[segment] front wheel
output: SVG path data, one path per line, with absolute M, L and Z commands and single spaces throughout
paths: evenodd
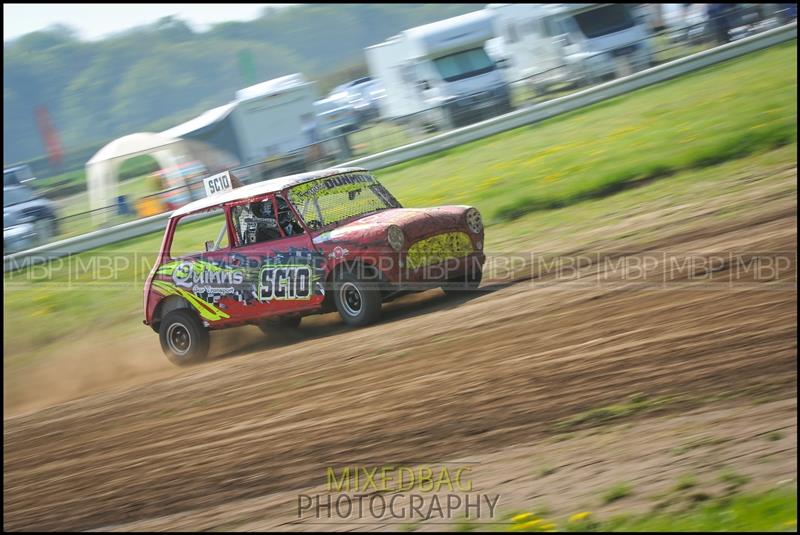
M 382 298 L 380 289 L 368 286 L 375 283 L 366 283 L 350 273 L 342 273 L 334 282 L 334 299 L 337 310 L 342 318 L 348 325 L 358 327 L 367 325 L 377 320 L 381 311 Z
M 207 358 L 209 347 L 209 334 L 196 315 L 187 310 L 180 309 L 170 312 L 160 323 L 159 336 L 162 349 L 169 360 L 175 365 L 183 366 L 199 362 Z

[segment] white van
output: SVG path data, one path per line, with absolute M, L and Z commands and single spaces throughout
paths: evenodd
M 508 78 L 510 82 L 527 82 L 542 90 L 547 89 L 550 85 L 564 82 L 578 84 L 592 83 L 610 75 L 623 75 L 649 67 L 652 62 L 652 50 L 648 41 L 649 31 L 646 21 L 636 15 L 632 6 L 627 4 L 489 4 L 486 9 L 493 14 L 495 32 L 499 41 L 492 49 L 509 61 Z
M 382 43 L 368 47 L 365 51 L 371 77 L 380 82 L 385 90 L 385 97 L 380 102 L 381 118 L 419 126 L 446 129 L 478 119 L 491 117 L 510 111 L 511 105 L 508 85 L 499 71 L 497 63 L 490 58 L 484 48 L 485 43 L 494 36 L 490 14 L 482 10 L 406 30 Z

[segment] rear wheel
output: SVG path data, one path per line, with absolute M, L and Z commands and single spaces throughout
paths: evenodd
M 159 329 L 159 336 L 162 349 L 169 360 L 174 364 L 181 366 L 192 364 L 205 360 L 208 354 L 209 346 L 209 333 L 194 313 L 184 309 L 171 311 L 161 322 Z
M 377 320 L 380 315 L 382 302 L 382 296 L 380 290 L 373 286 L 375 282 L 367 283 L 350 273 L 343 273 L 334 280 L 334 299 L 337 310 L 342 318 L 348 325 L 358 327 L 367 325 Z

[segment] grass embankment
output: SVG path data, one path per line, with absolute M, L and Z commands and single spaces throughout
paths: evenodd
M 792 44 L 760 52 L 628 95 L 621 96 L 571 113 L 380 171 L 380 177 L 402 201 L 412 206 L 457 202 L 477 205 L 491 221 L 511 220 L 532 211 L 563 207 L 587 199 L 603 196 L 640 182 L 711 165 L 796 142 L 797 91 L 796 45 Z
M 796 161 L 796 44 L 773 48 L 585 109 L 380 171 L 378 175 L 404 205 L 474 204 L 494 226 L 487 231 L 487 249 L 511 237 L 541 235 L 546 228 L 565 236 L 580 226 L 596 226 L 598 217 L 624 217 L 625 213 L 659 197 L 673 203 L 718 195 L 718 184 L 741 169 Z M 78 255 L 49 275 L 42 268 L 5 275 L 4 316 L 9 335 L 4 338 L 4 371 L 13 371 L 59 349 L 62 341 L 82 336 L 105 339 L 143 329 L 141 322 L 142 282 L 161 242 L 160 232 Z M 573 206 L 580 200 L 607 194 L 646 178 L 679 173 L 626 194 Z M 199 221 L 192 226 L 198 242 L 216 237 L 217 225 Z M 127 255 L 119 264 L 108 266 L 91 262 L 108 253 Z M 750 158 L 739 158 L 787 144 L 791 146 Z M 112 274 L 116 286 L 103 285 L 102 276 Z M 512 224 L 501 224 L 504 219 L 526 215 Z M 565 208 L 536 213 L 540 209 L 555 206 Z M 719 166 L 707 167 L 731 159 L 738 159 Z

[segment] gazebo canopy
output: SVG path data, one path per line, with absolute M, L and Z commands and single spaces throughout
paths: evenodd
M 212 173 L 238 165 L 238 161 L 230 155 L 201 142 L 185 140 L 156 133 L 143 132 L 123 136 L 111 142 L 99 150 L 86 164 L 86 172 L 90 206 L 92 210 L 113 204 L 117 194 L 118 176 L 121 164 L 132 157 L 146 154 L 154 158 L 162 169 L 168 169 L 189 161 L 199 161 Z

